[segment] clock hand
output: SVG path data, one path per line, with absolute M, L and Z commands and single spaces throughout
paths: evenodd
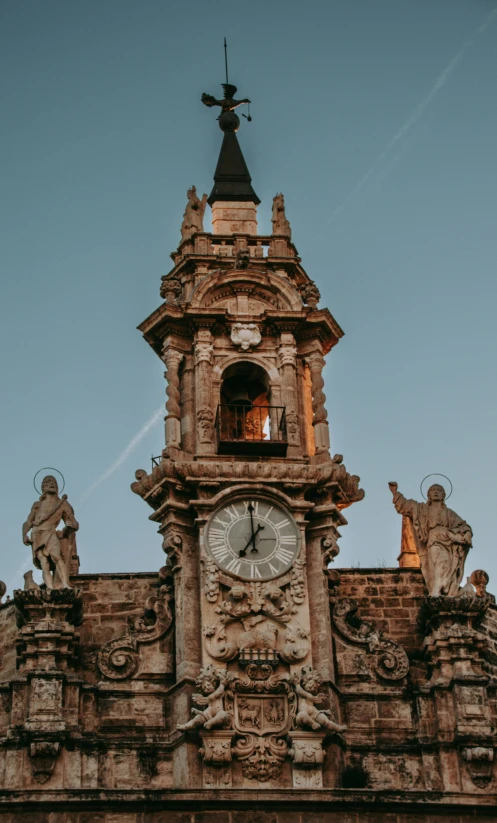
M 253 541 L 253 548 L 251 549 L 251 553 L 258 553 L 258 550 L 255 544 L 255 539 L 259 532 L 265 528 L 260 524 L 259 524 L 255 533 L 254 532 Z
M 252 535 L 244 548 L 239 551 L 239 556 L 242 557 L 246 556 L 246 552 L 251 543 L 253 543 L 253 547 L 251 552 L 258 552 L 258 550 L 255 546 L 255 539 L 260 530 L 264 529 L 263 525 L 259 524 L 256 531 Z

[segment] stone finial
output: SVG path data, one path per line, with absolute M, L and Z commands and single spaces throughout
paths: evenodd
M 24 544 L 32 548 L 34 567 L 41 569 L 44 583 L 48 589 L 70 588 L 68 566 L 70 558 L 66 556 L 74 550 L 74 534 L 80 527 L 75 518 L 73 508 L 69 503 L 65 494 L 59 497 L 57 480 L 53 475 L 46 475 L 43 480 L 40 499 L 33 504 L 27 520 L 23 525 L 22 534 Z M 65 528 L 59 532 L 57 527 L 63 521 Z
M 474 587 L 477 596 L 481 597 L 485 597 L 487 593 L 487 588 L 489 581 L 489 575 L 483 570 L 474 570 L 467 581 Z
M 467 554 L 472 545 L 472 531 L 469 525 L 445 505 L 445 489 L 437 483 L 429 487 L 426 504 L 406 499 L 398 490 L 398 484 L 390 481 L 389 486 L 393 496 L 393 502 L 397 511 L 412 522 L 422 573 L 431 597 L 448 596 L 456 596 L 459 592 Z
M 285 209 L 284 198 L 283 194 L 279 193 L 273 198 L 272 213 L 272 232 L 273 236 L 283 236 L 291 239 L 291 229 L 290 224 L 286 216 Z
M 181 230 L 182 240 L 189 239 L 195 233 L 204 231 L 203 222 L 203 218 L 205 211 L 208 196 L 204 193 L 201 201 L 196 193 L 196 186 L 191 186 L 187 192 L 187 203 L 184 214 Z

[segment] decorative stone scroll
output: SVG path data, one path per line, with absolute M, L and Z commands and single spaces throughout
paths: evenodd
M 355 644 L 360 644 L 366 646 L 369 652 L 374 655 L 374 668 L 377 674 L 385 680 L 394 681 L 400 680 L 406 676 L 409 670 L 409 661 L 405 650 L 395 642 L 385 637 L 382 632 L 375 628 L 373 624 L 363 622 L 357 617 L 358 603 L 354 599 L 344 598 L 336 598 L 332 607 L 332 615 L 333 623 L 344 638 Z M 352 624 L 351 617 L 360 622 L 358 626 Z
M 172 587 L 167 583 L 160 587 L 158 595 L 149 597 L 146 601 L 143 615 L 135 620 L 133 628 L 114 640 L 105 644 L 98 654 L 98 665 L 102 675 L 112 680 L 122 680 L 132 677 L 137 671 L 139 664 L 139 645 L 156 641 L 168 631 L 173 622 L 173 616 L 170 606 L 173 595 Z

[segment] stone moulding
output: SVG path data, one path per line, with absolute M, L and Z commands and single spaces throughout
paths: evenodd
M 299 487 L 320 488 L 333 487 L 333 500 L 340 510 L 364 498 L 364 491 L 359 486 L 360 476 L 349 474 L 343 464 L 341 455 L 336 455 L 333 459 L 319 465 L 304 465 L 300 463 L 270 463 L 237 461 L 236 463 L 219 461 L 213 462 L 203 461 L 182 463 L 164 459 L 148 475 L 143 469 L 136 472 L 137 480 L 131 484 L 131 490 L 145 500 L 156 510 L 163 504 L 163 497 L 167 492 L 160 487 L 167 481 L 192 485 L 204 482 L 220 482 L 230 483 L 234 481 L 251 482 L 260 482 L 269 481 L 275 483 L 293 484 Z
M 139 664 L 139 644 L 151 643 L 159 639 L 169 630 L 173 623 L 173 615 L 170 605 L 173 595 L 171 587 L 167 585 L 162 585 L 157 596 L 150 596 L 146 601 L 143 615 L 135 620 L 132 628 L 124 634 L 114 640 L 110 641 L 99 651 L 97 660 L 100 671 L 104 676 L 112 680 L 122 680 L 132 677 L 137 671 Z
M 441 624 L 448 622 L 460 622 L 462 618 L 468 628 L 476 627 L 483 619 L 491 602 L 491 596 L 473 596 L 461 595 L 453 597 L 444 596 L 434 597 L 426 597 L 421 604 L 417 622 L 424 633 L 428 633 L 434 629 L 439 628 Z
M 375 628 L 373 624 L 362 622 L 357 615 L 358 602 L 351 598 L 338 598 L 332 606 L 332 619 L 335 626 L 343 637 L 352 643 L 366 646 L 368 650 L 374 657 L 374 668 L 378 676 L 385 680 L 396 681 L 403 679 L 409 671 L 409 661 L 405 650 L 398 644 L 384 636 L 382 632 Z

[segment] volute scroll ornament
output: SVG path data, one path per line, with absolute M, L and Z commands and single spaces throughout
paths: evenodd
M 405 651 L 401 646 L 386 637 L 370 623 L 359 621 L 356 615 L 358 608 L 358 602 L 351 598 L 337 598 L 333 600 L 332 617 L 334 624 L 343 637 L 355 644 L 365 645 L 374 656 L 374 668 L 377 674 L 385 680 L 396 681 L 400 680 L 406 676 L 409 670 L 409 660 Z M 349 618 L 354 619 L 358 626 L 353 624 Z
M 151 643 L 161 638 L 171 628 L 173 621 L 173 616 L 170 605 L 173 598 L 173 592 L 169 581 L 161 586 L 157 595 L 149 597 L 146 601 L 143 614 L 135 620 L 131 628 L 123 635 L 105 644 L 98 654 L 98 666 L 102 674 L 112 680 L 122 680 L 132 677 L 138 669 L 140 660 L 138 650 L 140 644 Z

